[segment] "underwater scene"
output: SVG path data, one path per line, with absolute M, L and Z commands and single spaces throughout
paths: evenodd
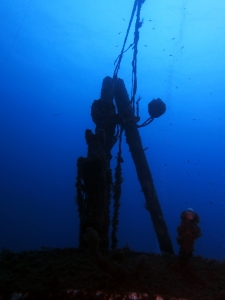
M 0 141 L 1 182 L 0 198 L 0 299 L 44 299 L 47 290 L 48 298 L 57 299 L 117 299 L 116 295 L 108 297 L 110 292 L 147 292 L 141 296 L 129 294 L 120 299 L 170 299 L 174 296 L 184 299 L 225 299 L 225 160 L 224 156 L 225 144 L 225 61 L 224 57 L 225 39 L 225 2 L 221 0 L 203 2 L 199 0 L 133 0 L 35 0 L 9 0 L 0 2 Z M 43 283 L 16 282 L 16 277 L 30 277 L 32 266 L 27 267 L 27 263 L 31 263 L 44 272 L 34 276 L 36 281 L 43 276 L 55 275 Z M 164 281 L 171 287 L 180 275 L 183 279 L 182 283 L 171 290 L 162 287 Z M 62 266 L 62 273 L 54 269 L 57 263 L 52 261 L 50 266 L 51 257 L 55 257 Z M 53 293 L 57 286 L 68 293 L 59 297 Z M 166 265 L 173 274 L 165 278 L 156 272 L 168 273 Z M 204 295 L 195 296 L 199 288 L 206 291 Z M 95 294 L 85 294 L 84 289 L 93 281 L 88 291 Z M 108 294 L 96 294 L 96 290 L 106 290 Z M 156 282 L 150 286 L 149 281 L 155 275 Z M 72 272 L 64 271 L 72 265 L 71 260 L 74 264 Z M 120 282 L 127 278 L 122 291 Z M 189 288 L 184 289 L 185 279 Z M 73 287 L 74 277 L 78 283 Z M 20 268 L 17 261 L 23 261 Z M 29 289 L 32 293 L 25 294 Z M 215 285 L 208 284 L 215 281 Z

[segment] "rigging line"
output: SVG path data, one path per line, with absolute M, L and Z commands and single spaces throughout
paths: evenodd
M 138 1 L 139 0 L 135 0 L 134 3 L 134 4 L 131 16 L 128 27 L 124 41 L 121 52 L 119 56 L 118 61 L 115 68 L 113 76 L 114 77 L 112 78 L 117 77 L 118 71 L 120 67 L 120 64 L 122 60 L 123 52 L 124 54 L 124 49 L 126 44 L 130 29 L 134 16 L 134 15 Z
M 138 43 L 139 37 L 139 33 L 138 29 L 141 27 L 143 22 L 140 22 L 140 12 L 142 4 L 146 1 L 144 0 L 135 0 L 134 3 L 130 19 L 128 27 L 124 41 L 120 54 L 115 61 L 114 64 L 117 62 L 116 66 L 114 70 L 113 78 L 112 82 L 111 95 L 112 99 L 114 97 L 114 93 L 116 86 L 118 72 L 120 68 L 120 66 L 122 59 L 124 53 L 125 53 L 132 45 L 135 53 L 134 56 L 136 57 L 137 55 L 137 51 L 135 52 L 135 43 Z M 126 50 L 124 50 L 127 40 L 136 9 L 137 7 L 137 19 L 135 28 L 135 34 L 134 43 L 129 46 Z M 135 78 L 136 76 L 136 71 L 135 73 Z M 135 96 L 136 92 L 136 90 L 134 94 Z M 136 66 L 136 62 L 135 60 L 135 64 Z M 138 80 L 134 81 L 137 82 L 137 81 Z
M 127 49 L 123 51 L 123 54 L 129 50 L 134 44 L 133 43 L 129 45 Z M 114 64 L 115 66 L 115 64 L 118 60 L 119 59 L 121 54 L 119 55 L 118 56 L 115 61 Z
M 132 11 L 131 16 L 128 27 L 124 41 L 122 48 L 122 49 L 119 55 L 115 61 L 114 64 L 117 62 L 117 63 L 114 70 L 112 83 L 111 92 L 111 98 L 113 99 L 116 86 L 117 80 L 118 70 L 120 69 L 120 65 L 122 60 L 123 55 L 132 45 L 129 46 L 128 49 L 124 50 L 126 44 L 130 29 L 134 16 L 137 4 L 139 0 L 135 0 L 134 3 Z
M 127 40 L 130 30 L 131 25 L 134 17 L 134 15 L 138 1 L 139 0 L 134 0 L 134 4 L 131 15 L 129 23 L 126 34 L 123 44 L 122 49 L 119 55 L 115 61 L 114 64 L 117 62 L 116 66 L 114 70 L 112 83 L 111 92 L 111 98 L 113 99 L 116 86 L 117 79 L 117 75 L 120 67 L 120 64 L 122 60 L 123 55 L 132 45 L 129 46 L 128 49 L 124 50 Z
M 137 88 L 137 58 L 138 48 L 137 50 L 139 39 L 139 30 L 143 24 L 143 19 L 141 22 L 140 19 L 140 15 L 141 7 L 145 0 L 139 0 L 138 2 L 137 9 L 136 22 L 135 27 L 133 48 L 134 52 L 133 50 L 132 70 L 132 86 L 131 103 L 133 108 L 133 112 L 135 115 L 135 99 Z

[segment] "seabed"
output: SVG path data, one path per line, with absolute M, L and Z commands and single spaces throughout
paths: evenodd
M 44 248 L 39 251 L 26 251 L 15 253 L 4 249 L 0 255 L 0 299 L 9 299 L 13 300 L 26 299 L 136 299 L 148 299 L 167 300 L 171 299 L 200 300 L 221 300 L 225 299 L 225 261 L 221 261 L 194 256 L 186 261 L 182 261 L 177 255 L 163 255 L 151 253 L 142 253 L 131 251 L 127 249 L 110 250 L 93 253 L 86 249 L 64 248 L 66 249 L 50 249 Z

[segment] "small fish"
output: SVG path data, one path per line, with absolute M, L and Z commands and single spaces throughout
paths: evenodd
M 175 40 L 175 38 L 172 38 L 172 40 Z
M 169 55 L 172 56 L 174 55 Z
M 164 52 L 166 49 L 163 49 Z
M 57 113 L 52 115 L 55 117 L 56 116 L 62 115 L 62 113 Z
M 119 35 L 121 32 L 118 33 L 118 34 Z
M 143 46 L 147 47 L 149 46 L 145 45 Z
M 175 87 L 178 89 L 178 86 Z
M 183 46 L 180 48 L 183 49 L 185 47 Z

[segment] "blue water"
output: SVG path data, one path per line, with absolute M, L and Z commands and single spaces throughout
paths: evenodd
M 36 0 L 8 0 L 0 2 L 0 182 L 0 247 L 15 251 L 38 249 L 42 247 L 76 247 L 78 243 L 79 220 L 75 200 L 76 159 L 88 154 L 83 132 L 88 128 L 94 130 L 90 109 L 93 99 L 99 99 L 103 77 L 113 75 L 114 61 L 120 52 L 127 28 L 133 4 L 131 0 Z M 203 5 L 201 0 L 163 0 L 155 1 L 145 0 L 141 13 L 144 23 L 141 29 L 138 50 L 138 87 L 137 96 L 141 96 L 140 108 L 141 122 L 148 118 L 147 105 L 153 98 L 162 98 L 168 107 L 165 114 L 140 131 L 144 148 L 149 147 L 146 154 L 157 192 L 176 254 L 178 250 L 176 229 L 180 221 L 180 213 L 190 206 L 199 214 L 202 236 L 195 244 L 195 254 L 210 258 L 225 259 L 225 160 L 224 156 L 225 136 L 225 61 L 224 57 L 225 39 L 225 4 L 224 0 L 207 1 Z M 127 145 L 123 139 L 123 181 L 118 235 L 120 248 L 128 244 L 132 250 L 160 252 L 150 217 L 144 206 L 145 201 Z M 124 55 L 118 75 L 123 79 L 129 92 L 131 88 L 131 71 L 132 49 Z M 127 46 L 132 43 L 134 28 L 132 26 Z M 113 148 L 114 166 L 118 145 Z

